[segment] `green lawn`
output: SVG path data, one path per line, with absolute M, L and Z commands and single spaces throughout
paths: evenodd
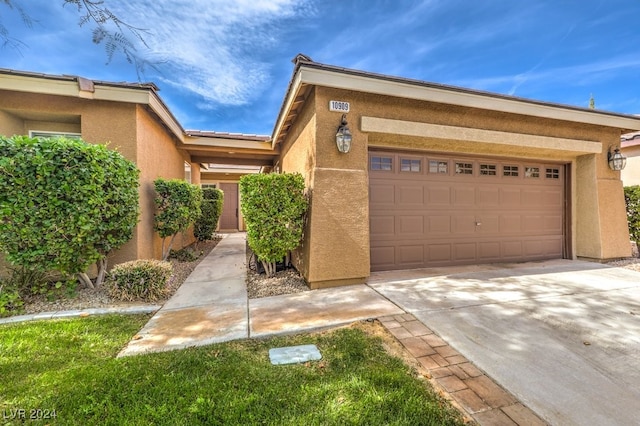
M 113 316 L 34 322 L 0 326 L 0 413 L 3 424 L 21 424 L 22 408 L 26 417 L 55 413 L 56 419 L 41 420 L 42 424 L 85 425 L 97 424 L 126 425 L 245 425 L 249 424 L 336 425 L 430 425 L 463 424 L 456 412 L 434 394 L 423 381 L 418 380 L 402 361 L 386 354 L 380 340 L 357 328 L 345 328 L 326 333 L 233 342 L 177 351 L 116 359 L 115 355 L 147 320 L 146 316 Z M 324 358 L 320 361 L 293 365 L 270 365 L 268 354 L 269 348 L 316 343 Z

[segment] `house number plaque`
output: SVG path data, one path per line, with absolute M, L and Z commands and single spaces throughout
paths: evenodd
M 332 111 L 340 112 L 344 113 L 348 113 L 350 109 L 350 105 L 349 102 L 331 100 L 329 103 L 329 110 Z

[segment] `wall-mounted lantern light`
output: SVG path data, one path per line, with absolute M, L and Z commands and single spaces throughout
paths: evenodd
M 338 128 L 336 135 L 336 142 L 338 149 L 341 153 L 347 153 L 350 151 L 352 139 L 352 135 L 348 127 L 346 118 L 346 114 L 342 114 L 341 124 Z
M 613 152 L 611 152 L 611 148 L 609 148 L 608 155 L 608 164 L 610 168 L 615 171 L 619 171 L 624 169 L 626 165 L 626 157 L 622 154 L 620 152 L 619 148 L 615 148 Z

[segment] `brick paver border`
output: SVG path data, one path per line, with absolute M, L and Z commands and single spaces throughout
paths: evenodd
M 411 314 L 405 314 L 380 318 L 378 319 L 416 360 L 419 366 L 425 371 L 421 373 L 430 379 L 436 388 L 463 410 L 480 425 L 521 425 L 534 426 L 547 424 L 532 411 L 521 403 L 515 397 L 500 386 L 453 348 L 445 341 Z

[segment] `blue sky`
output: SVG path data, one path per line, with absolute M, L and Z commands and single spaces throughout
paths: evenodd
M 149 68 L 139 80 L 157 83 L 161 96 L 185 129 L 270 135 L 293 69 L 292 58 L 300 52 L 321 63 L 564 104 L 587 107 L 592 93 L 598 109 L 640 115 L 640 1 L 632 0 L 312 0 L 105 0 L 106 6 L 127 23 L 148 30 L 144 36 L 148 48 L 138 43 L 138 54 L 155 63 L 157 69 Z M 63 0 L 14 0 L 34 19 L 31 27 L 25 26 L 17 12 L 0 3 L 0 20 L 11 36 L 25 44 L 19 48 L 0 47 L 0 68 L 56 74 L 77 75 L 97 80 L 137 82 L 136 69 L 119 55 L 108 64 L 104 46 L 91 43 L 91 25 L 78 26 L 79 14 L 71 7 L 62 7 Z

